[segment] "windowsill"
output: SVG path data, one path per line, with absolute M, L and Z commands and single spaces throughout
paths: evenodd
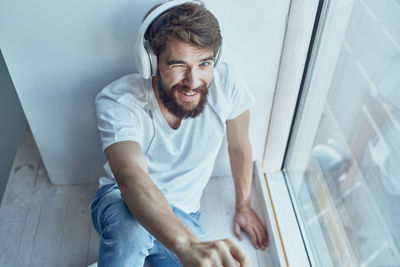
M 233 231 L 233 219 L 235 208 L 235 194 L 233 180 L 231 176 L 212 177 L 205 189 L 201 202 L 201 214 L 200 221 L 206 235 L 200 238 L 204 240 L 212 240 L 224 238 L 230 238 L 239 244 L 246 252 L 250 256 L 252 265 L 256 267 L 273 266 L 280 266 L 276 253 L 275 244 L 273 240 L 269 223 L 269 219 L 267 219 L 265 201 L 263 197 L 263 191 L 260 185 L 260 180 L 255 168 L 255 174 L 253 178 L 252 195 L 252 206 L 263 221 L 267 226 L 270 240 L 269 245 L 266 250 L 255 249 L 252 244 L 250 238 L 242 231 L 243 237 L 242 242 L 238 240 Z
M 266 204 L 266 209 L 268 216 L 269 224 L 270 239 L 275 245 L 275 255 L 278 257 L 280 266 L 310 266 L 310 264 L 303 240 L 290 197 L 288 189 L 286 185 L 284 176 L 281 171 L 267 174 L 262 174 L 260 166 L 256 162 L 255 167 L 255 172 L 259 179 L 260 187 L 263 191 L 264 200 Z
M 202 239 L 207 240 L 213 240 L 223 238 L 231 238 L 237 241 L 242 248 L 250 255 L 252 262 L 252 266 L 310 266 L 303 242 L 289 195 L 282 172 L 276 172 L 265 176 L 258 161 L 254 162 L 254 171 L 252 191 L 252 206 L 256 211 L 266 225 L 269 237 L 269 243 L 268 248 L 264 251 L 254 249 L 249 238 L 245 234 L 241 243 L 235 236 L 233 230 L 233 223 L 235 196 L 233 181 L 232 177 L 212 177 L 204 192 L 201 204 L 201 216 L 200 220 L 206 234 Z

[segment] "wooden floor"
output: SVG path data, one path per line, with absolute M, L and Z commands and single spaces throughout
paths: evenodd
M 91 200 L 94 196 L 97 189 L 97 184 L 89 185 L 53 186 L 50 182 L 31 134 L 28 129 L 19 147 L 0 209 L 0 266 L 8 267 L 17 266 L 55 266 L 59 267 L 64 266 L 72 267 L 85 266 L 96 261 L 97 257 L 98 236 L 91 224 L 89 206 Z
M 19 147 L 0 209 L 0 267 L 22 266 L 59 267 L 65 266 L 72 267 L 87 266 L 97 261 L 98 236 L 91 224 L 89 205 L 97 189 L 97 184 L 89 185 L 53 186 L 50 182 L 31 134 L 28 129 Z M 231 177 L 212 178 L 204 193 L 202 201 L 202 215 L 200 220 L 207 235 L 201 239 L 210 240 L 229 237 L 234 238 L 232 220 L 234 208 L 234 189 Z M 255 250 L 246 236 L 240 244 L 252 258 L 252 266 L 271 266 L 272 261 L 270 248 L 265 251 Z

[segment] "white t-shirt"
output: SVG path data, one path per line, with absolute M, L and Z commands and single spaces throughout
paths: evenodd
M 98 126 L 104 150 L 109 146 L 120 141 L 134 141 L 139 143 L 147 159 L 148 174 L 164 195 L 170 204 L 188 213 L 198 211 L 202 193 L 211 175 L 216 157 L 218 153 L 226 131 L 226 121 L 234 118 L 246 111 L 254 103 L 254 99 L 250 93 L 244 80 L 226 63 L 220 63 L 214 71 L 214 76 L 209 88 L 209 92 L 206 105 L 202 113 L 196 117 L 182 120 L 180 127 L 175 130 L 170 127 L 164 118 L 159 108 L 152 86 L 151 79 L 144 79 L 138 74 L 127 75 L 105 87 L 96 97 L 96 103 Z M 114 178 L 107 161 L 105 169 L 109 177 Z

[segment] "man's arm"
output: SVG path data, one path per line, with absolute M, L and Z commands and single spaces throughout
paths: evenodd
M 251 147 L 248 136 L 250 113 L 248 110 L 235 118 L 226 122 L 227 126 L 228 149 L 229 153 L 232 172 L 234 180 L 236 196 L 236 207 L 234 221 L 234 230 L 237 237 L 241 240 L 241 228 L 243 228 L 249 235 L 255 248 L 265 249 L 268 243 L 268 238 L 266 228 L 250 205 L 250 198 L 252 178 L 253 168 Z
M 131 141 L 124 141 L 112 145 L 105 150 L 107 157 L 116 180 L 120 188 L 122 197 L 124 201 L 133 215 L 141 224 L 145 228 L 164 245 L 178 256 L 184 266 L 237 266 L 236 260 L 242 266 L 250 266 L 250 261 L 247 255 L 231 240 L 227 239 L 207 242 L 203 242 L 196 237 L 186 225 L 181 222 L 174 214 L 171 209 L 166 198 L 153 182 L 148 175 L 146 160 L 145 156 L 139 144 Z

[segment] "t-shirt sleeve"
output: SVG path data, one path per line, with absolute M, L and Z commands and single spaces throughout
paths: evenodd
M 140 123 L 137 116 L 133 111 L 122 105 L 108 98 L 104 97 L 99 97 L 101 98 L 96 99 L 96 103 L 97 123 L 101 138 L 103 151 L 112 144 L 123 141 L 134 141 L 140 144 L 142 139 L 140 135 Z
M 228 75 L 228 79 L 232 82 L 230 88 L 230 104 L 231 110 L 228 116 L 228 120 L 233 119 L 240 115 L 251 107 L 255 102 L 255 100 L 249 89 L 247 84 L 240 73 L 236 69 L 229 67 Z

